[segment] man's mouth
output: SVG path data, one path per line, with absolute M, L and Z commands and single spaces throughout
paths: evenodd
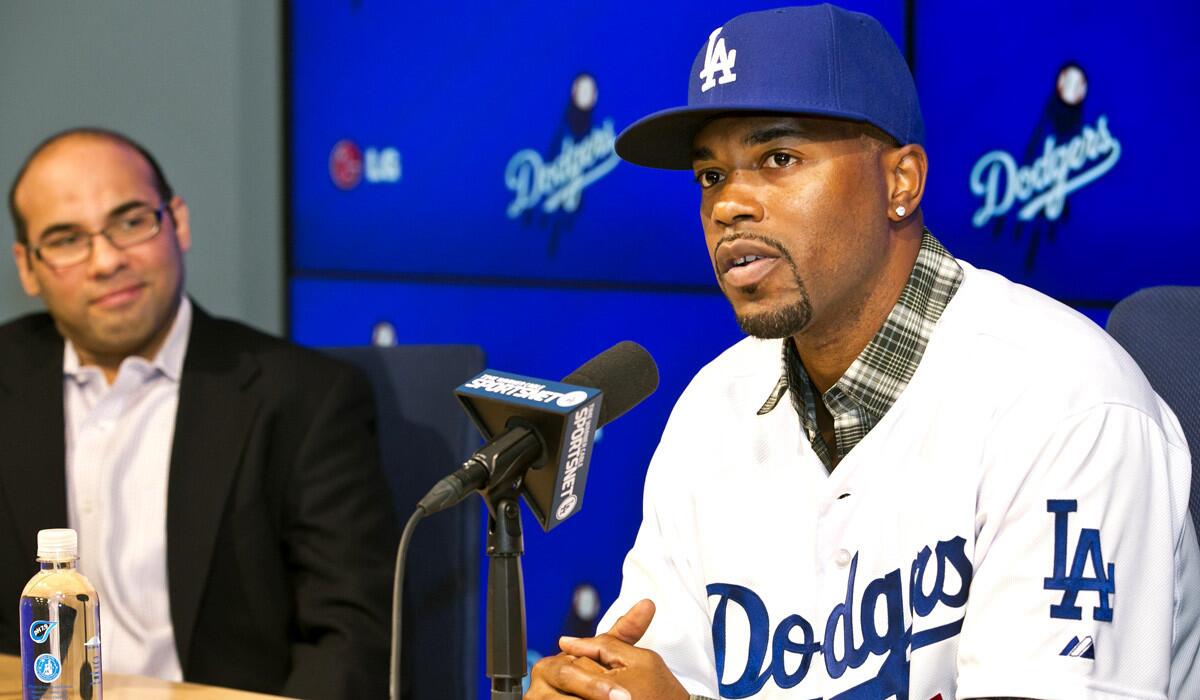
M 741 287 L 751 286 L 758 283 L 775 268 L 782 258 L 780 252 L 773 246 L 763 241 L 750 238 L 741 238 L 718 245 L 716 253 L 716 266 L 724 286 Z
M 102 308 L 110 308 L 122 306 L 137 299 L 144 289 L 144 285 L 140 284 L 133 284 L 111 291 L 92 299 L 91 305 Z
M 756 261 L 760 260 L 771 259 L 766 256 L 754 255 L 748 255 L 736 259 L 732 261 L 731 268 L 739 267 L 743 267 Z
M 723 276 L 726 285 L 736 287 L 747 287 L 758 284 L 776 267 L 781 259 L 776 257 L 746 256 L 735 261 Z

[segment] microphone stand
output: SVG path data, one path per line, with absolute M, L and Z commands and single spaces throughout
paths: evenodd
M 527 674 L 527 644 L 524 584 L 520 558 L 524 551 L 519 500 L 524 471 L 546 453 L 546 446 L 537 431 L 524 419 L 515 416 L 508 421 L 506 432 L 478 451 L 472 459 L 483 465 L 492 476 L 491 484 L 481 494 L 489 510 L 487 553 L 489 560 L 487 607 L 487 646 L 486 673 L 492 684 L 491 700 L 521 700 L 523 693 L 522 680 Z
M 524 552 L 519 503 L 519 479 L 482 494 L 489 508 L 488 538 L 486 551 L 489 558 L 489 570 L 487 586 L 487 645 L 486 674 L 491 680 L 491 700 L 522 700 L 522 680 L 527 674 L 527 644 L 524 584 L 520 557 Z

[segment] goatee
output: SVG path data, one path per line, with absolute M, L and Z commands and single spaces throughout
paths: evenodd
M 805 328 L 811 319 L 812 309 L 808 298 L 802 289 L 800 298 L 786 306 L 768 311 L 751 314 L 738 314 L 736 320 L 742 331 L 751 336 L 763 339 L 778 339 L 793 336 Z

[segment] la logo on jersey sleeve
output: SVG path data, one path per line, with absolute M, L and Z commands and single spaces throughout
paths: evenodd
M 736 50 L 726 50 L 725 38 L 718 38 L 724 27 L 719 27 L 710 34 L 707 46 L 704 65 L 698 76 L 702 79 L 701 92 L 706 92 L 719 84 L 723 85 L 735 81 L 737 76 L 733 71 L 736 59 Z M 717 72 L 721 74 L 718 80 L 716 76 Z
M 1097 621 L 1111 622 L 1113 618 L 1113 608 L 1109 597 L 1115 592 L 1115 563 L 1104 561 L 1099 530 L 1091 528 L 1081 528 L 1072 556 L 1068 551 L 1068 522 L 1070 513 L 1075 512 L 1078 506 L 1077 500 L 1058 500 L 1052 499 L 1047 501 L 1047 511 L 1053 514 L 1055 536 L 1053 566 L 1053 575 L 1044 579 L 1044 589 L 1064 591 L 1060 602 L 1050 606 L 1050 617 L 1071 620 L 1082 620 L 1082 609 L 1077 603 L 1080 592 L 1095 592 L 1098 597 L 1098 605 L 1092 609 L 1092 618 Z M 1067 567 L 1068 558 L 1072 563 L 1068 574 Z

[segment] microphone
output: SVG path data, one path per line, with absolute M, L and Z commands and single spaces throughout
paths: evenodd
M 452 506 L 477 489 L 491 490 L 518 484 L 526 501 L 546 532 L 576 513 L 581 507 L 595 431 L 633 408 L 658 387 L 658 370 L 650 354 L 639 344 L 626 340 L 597 355 L 558 383 L 487 369 L 454 391 L 487 443 L 454 472 L 438 482 L 418 504 L 418 509 L 430 514 Z

